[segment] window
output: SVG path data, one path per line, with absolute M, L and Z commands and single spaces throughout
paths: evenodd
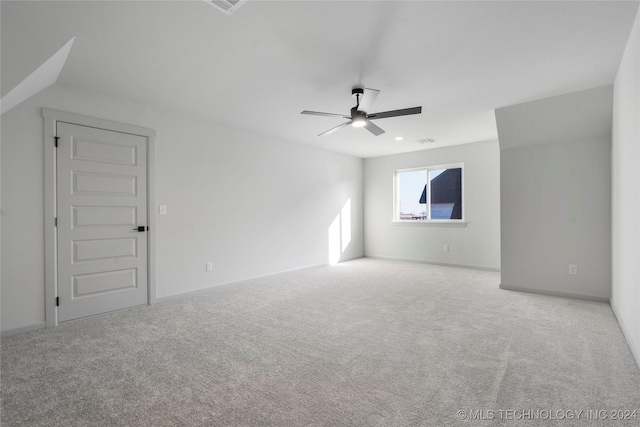
M 437 166 L 396 171 L 394 180 L 395 194 L 394 221 L 453 222 L 463 222 L 463 164 Z

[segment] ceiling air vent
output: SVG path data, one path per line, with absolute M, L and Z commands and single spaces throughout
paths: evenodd
M 217 9 L 228 15 L 230 15 L 243 5 L 247 0 L 203 0 L 207 3 Z
M 417 142 L 422 144 L 426 144 L 436 142 L 436 140 L 432 138 L 423 138 L 425 139 L 420 139 L 415 142 Z

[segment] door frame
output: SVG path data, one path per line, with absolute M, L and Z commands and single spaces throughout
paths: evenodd
M 57 291 L 57 232 L 55 223 L 57 208 L 57 186 L 56 171 L 57 163 L 55 143 L 57 122 L 61 122 L 141 136 L 146 138 L 147 144 L 147 222 L 149 229 L 146 234 L 148 251 L 147 256 L 147 282 L 148 286 L 147 301 L 148 306 L 154 304 L 156 300 L 156 249 L 155 242 L 156 238 L 155 197 L 155 141 L 156 131 L 152 129 L 46 108 L 42 108 L 42 115 L 44 122 L 44 190 L 45 274 L 45 323 L 47 328 L 58 326 L 58 312 L 56 303 Z

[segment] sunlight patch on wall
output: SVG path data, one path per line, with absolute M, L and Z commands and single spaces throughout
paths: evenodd
M 330 265 L 337 264 L 341 259 L 342 255 L 350 244 L 352 238 L 351 233 L 351 202 L 349 198 L 342 208 L 340 212 L 332 222 L 328 229 L 328 261 Z
M 341 253 L 340 225 L 340 213 L 334 220 L 329 227 L 328 231 L 329 243 L 329 248 L 328 260 L 330 265 L 333 265 L 339 262 Z
M 341 248 L 343 254 L 346 249 L 351 241 L 351 204 L 349 199 L 343 207 L 341 211 Z

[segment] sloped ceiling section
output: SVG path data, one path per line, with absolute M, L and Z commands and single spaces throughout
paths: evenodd
M 587 141 L 600 138 L 604 139 L 611 138 L 613 106 L 613 86 L 609 85 L 564 95 L 534 101 L 495 110 L 501 150 L 539 144 L 548 144 L 572 141 Z
M 497 138 L 494 109 L 612 83 L 638 7 L 638 1 L 460 2 L 408 1 L 249 1 L 229 17 L 201 1 L 164 1 L 2 2 L 2 83 L 13 87 L 49 58 L 62 44 L 77 35 L 74 47 L 57 83 L 173 109 L 233 127 L 361 157 L 370 157 Z M 340 123 L 340 119 L 299 115 L 302 109 L 346 114 L 355 103 L 349 93 L 356 84 L 380 90 L 373 112 L 422 105 L 422 115 L 384 119 L 376 123 L 387 132 L 377 138 L 365 130 L 348 127 L 322 138 L 316 135 Z M 432 138 L 437 141 L 422 145 L 415 141 Z
M 3 114 L 22 102 L 49 86 L 56 82 L 66 62 L 74 42 L 75 36 L 32 73 L 0 99 L 1 110 L 1 114 Z

